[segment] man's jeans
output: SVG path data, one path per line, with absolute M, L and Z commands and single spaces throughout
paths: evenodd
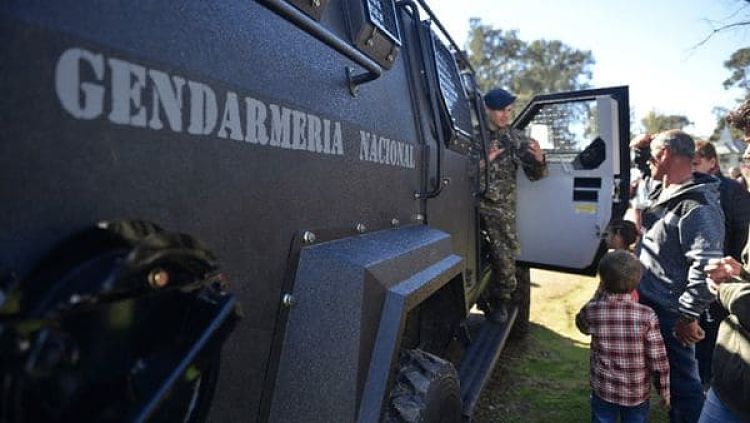
M 641 294 L 640 302 L 650 307 L 655 311 L 659 321 L 661 333 L 665 343 L 670 367 L 671 408 L 669 413 L 670 423 L 694 423 L 698 421 L 705 399 L 699 374 L 694 345 L 685 346 L 673 336 L 673 330 L 679 314 L 668 310 L 654 303 Z
M 621 423 L 644 423 L 648 421 L 649 405 L 648 399 L 641 404 L 634 406 L 623 406 L 605 401 L 592 392 L 591 397 L 591 423 L 614 423 L 618 421 L 617 417 L 619 414 Z
M 734 415 L 719 399 L 711 388 L 708 393 L 702 413 L 700 417 L 699 423 L 747 423 L 748 421 Z

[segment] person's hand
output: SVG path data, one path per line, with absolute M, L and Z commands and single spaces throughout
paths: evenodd
M 677 340 L 683 344 L 683 346 L 688 346 L 696 343 L 702 340 L 706 335 L 696 320 L 694 319 L 688 321 L 680 318 L 674 323 L 673 334 Z
M 636 149 L 645 148 L 649 147 L 650 143 L 654 139 L 654 135 L 647 133 L 641 134 L 634 137 L 630 142 L 629 147 L 632 149 Z
M 584 315 L 583 310 L 582 310 L 576 315 L 575 319 L 575 322 L 576 326 L 579 330 L 581 332 L 585 334 L 590 334 L 589 329 L 589 325 Z
M 670 394 L 668 390 L 667 392 L 661 395 L 660 396 L 660 402 L 661 406 L 665 408 L 668 412 L 669 411 L 671 407 L 671 403 Z
M 741 269 L 741 265 L 737 260 L 730 256 L 719 259 L 711 259 L 704 268 L 707 277 L 708 287 L 711 292 L 715 294 L 720 284 L 725 282 L 734 276 L 739 276 Z
M 541 163 L 544 162 L 544 153 L 540 146 L 538 142 L 532 138 L 530 138 L 528 144 L 527 151 L 536 161 Z
M 500 148 L 494 145 L 492 145 L 489 150 L 488 154 L 488 158 L 489 162 L 492 162 L 506 150 L 504 148 Z

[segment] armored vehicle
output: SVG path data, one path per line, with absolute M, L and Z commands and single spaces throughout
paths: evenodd
M 487 322 L 470 310 L 492 276 L 484 259 L 477 207 L 485 175 L 478 164 L 486 154 L 485 115 L 472 69 L 426 3 L 403 0 L 132 1 L 128 2 L 11 0 L 0 3 L 0 372 L 0 422 L 90 421 L 343 422 L 468 421 L 514 322 L 528 320 L 528 283 L 506 325 Z M 519 221 L 524 265 L 590 273 L 603 250 L 601 234 L 611 218 L 622 214 L 627 201 L 629 112 L 626 86 L 538 97 L 519 113 L 515 125 L 539 140 L 546 153 L 549 176 L 532 184 L 519 175 Z

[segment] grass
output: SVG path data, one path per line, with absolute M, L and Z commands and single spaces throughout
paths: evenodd
M 582 334 L 575 328 L 574 318 L 579 309 L 592 296 L 598 281 L 594 278 L 532 270 L 532 290 L 531 327 L 529 334 L 525 339 L 507 345 L 492 376 L 479 401 L 475 417 L 477 423 L 517 422 L 521 423 L 548 422 L 584 422 L 590 419 L 588 372 L 589 368 L 589 337 Z M 650 422 L 660 423 L 668 421 L 666 413 L 658 404 L 657 396 L 652 396 Z

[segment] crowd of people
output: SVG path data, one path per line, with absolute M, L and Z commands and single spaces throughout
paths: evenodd
M 653 382 L 672 423 L 717 423 L 750 422 L 750 250 L 750 195 L 743 175 L 722 175 L 714 146 L 677 129 L 656 134 L 643 134 L 632 139 L 631 146 L 643 160 L 641 183 L 633 189 L 634 221 L 622 220 L 612 221 L 604 236 L 611 250 L 599 263 L 600 286 L 581 310 L 575 322 L 581 332 L 592 335 L 590 354 L 591 422 L 643 422 L 648 420 L 650 388 Z M 516 287 L 514 260 L 519 250 L 515 225 L 515 175 L 520 167 L 531 181 L 546 176 L 545 155 L 536 141 L 508 128 L 515 96 L 500 88 L 486 93 L 484 101 L 489 120 L 491 145 L 482 166 L 489 167 L 489 181 L 479 210 L 484 230 L 489 234 L 495 280 L 479 303 L 490 320 L 502 324 L 507 318 L 506 305 Z M 750 99 L 727 117 L 727 122 L 745 133 L 745 141 L 750 144 Z
M 654 135 L 646 134 L 633 138 L 631 147 L 647 152 L 649 177 L 642 180 L 640 187 L 634 187 L 634 234 L 635 254 L 627 252 L 629 245 L 609 237 L 607 241 L 613 250 L 599 264 L 600 287 L 589 302 L 583 306 L 576 319 L 579 330 L 592 336 L 590 382 L 592 390 L 592 422 L 615 422 L 619 414 L 623 422 L 647 422 L 650 380 L 655 385 L 664 405 L 669 409 L 670 422 L 726 423 L 750 421 L 750 276 L 741 263 L 750 269 L 748 235 L 750 224 L 750 193 L 737 177 L 722 175 L 714 146 L 676 129 Z M 728 120 L 745 133 L 745 141 L 750 143 L 750 101 L 746 101 Z M 624 225 L 621 221 L 613 223 L 609 232 L 613 233 Z

